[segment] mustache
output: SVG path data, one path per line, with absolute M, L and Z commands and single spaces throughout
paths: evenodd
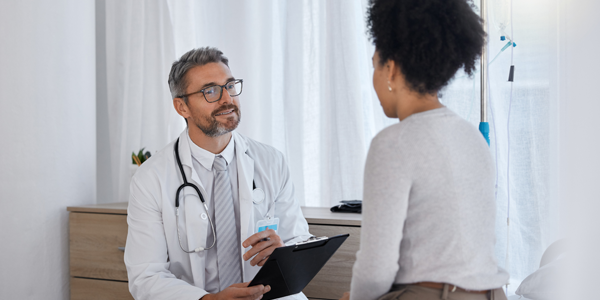
M 237 105 L 233 104 L 226 104 L 213 111 L 212 116 L 213 117 L 222 112 L 233 109 L 235 113 L 237 113 L 239 116 L 239 109 Z

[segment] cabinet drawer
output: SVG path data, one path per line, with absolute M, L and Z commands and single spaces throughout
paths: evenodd
M 313 225 L 309 224 L 310 233 L 316 236 L 331 236 L 349 233 L 350 235 L 337 251 L 303 291 L 307 297 L 311 298 L 328 299 L 338 299 L 342 297 L 343 293 L 350 290 L 350 285 L 352 273 L 352 268 L 356 259 L 356 253 L 359 249 L 360 237 L 360 227 L 339 226 L 317 225 Z
M 123 215 L 84 213 L 71 212 L 69 217 L 70 239 L 70 276 L 128 281 L 126 269 L 123 259 L 125 253 L 118 247 L 124 247 L 127 235 L 127 216 Z
M 132 300 L 133 298 L 129 292 L 127 282 L 101 280 L 78 278 L 71 278 L 71 300 Z

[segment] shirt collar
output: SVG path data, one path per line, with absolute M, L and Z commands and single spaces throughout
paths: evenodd
M 228 165 L 233 161 L 235 154 L 235 140 L 232 133 L 232 135 L 229 142 L 225 149 L 219 154 L 214 154 L 209 151 L 202 148 L 195 144 L 191 139 L 188 132 L 187 136 L 190 147 L 192 157 L 203 167 L 211 172 L 213 164 L 216 155 L 221 155 L 226 160 Z

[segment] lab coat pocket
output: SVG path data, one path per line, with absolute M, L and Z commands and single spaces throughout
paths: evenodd
M 269 205 L 268 201 L 261 201 L 263 202 L 257 204 L 253 204 L 254 208 L 254 217 L 255 221 L 263 220 L 268 218 L 269 209 Z

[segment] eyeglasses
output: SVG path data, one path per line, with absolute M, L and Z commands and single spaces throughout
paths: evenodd
M 202 90 L 184 95 L 178 96 L 178 98 L 183 98 L 199 93 L 203 93 L 205 100 L 209 103 L 213 103 L 219 101 L 222 97 L 223 92 L 223 88 L 225 88 L 231 97 L 239 96 L 242 92 L 243 84 L 243 79 L 237 79 L 228 82 L 224 85 L 216 85 L 204 88 Z

